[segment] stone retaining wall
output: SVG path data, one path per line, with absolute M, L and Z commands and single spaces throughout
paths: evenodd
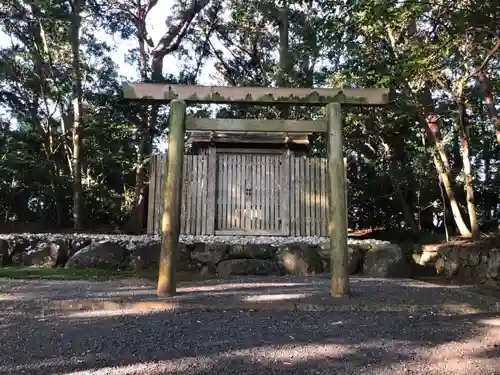
M 476 241 L 462 241 L 440 244 L 427 245 L 423 246 L 420 252 L 413 254 L 413 261 L 417 264 L 421 266 L 433 267 L 438 275 L 448 278 L 456 278 L 466 281 L 482 284 L 486 283 L 492 286 L 500 286 L 500 236 L 496 236 Z
M 180 236 L 179 269 L 183 271 L 193 271 L 205 274 L 232 275 L 272 275 L 289 274 L 304 275 L 328 272 L 330 259 L 327 238 L 313 237 L 246 237 Z M 160 246 L 159 236 L 149 235 L 134 236 L 124 235 L 52 234 L 14 234 L 0 236 L 0 265 L 22 265 L 38 267 L 51 267 L 64 266 L 68 268 L 89 267 L 123 269 L 139 271 L 153 269 L 157 269 Z M 410 277 L 410 267 L 400 247 L 389 242 L 374 240 L 349 240 L 349 270 L 351 274 L 362 273 L 369 276 L 386 277 Z
M 304 275 L 328 272 L 330 260 L 328 239 L 319 237 L 301 237 L 205 236 L 181 236 L 179 251 L 179 270 L 197 272 L 204 274 L 233 275 L 276 275 L 287 274 Z M 95 267 L 141 271 L 157 269 L 160 247 L 160 237 L 153 235 L 139 235 L 33 234 L 22 234 L 0 235 L 0 266 L 19 265 L 38 267 L 51 267 L 64 266 L 69 268 Z M 403 277 L 418 276 L 423 268 L 446 277 L 456 277 L 479 283 L 500 284 L 500 247 L 497 242 L 468 242 L 422 246 L 413 253 L 413 249 L 402 250 L 398 244 L 377 240 L 349 240 L 349 274 L 361 274 L 378 277 Z

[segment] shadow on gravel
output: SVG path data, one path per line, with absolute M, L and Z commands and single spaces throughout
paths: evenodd
M 403 279 L 352 278 L 350 282 L 351 288 L 351 298 L 333 300 L 329 295 L 329 280 L 311 277 L 281 278 L 263 277 L 229 281 L 213 280 L 182 285 L 178 289 L 179 295 L 169 301 L 176 302 L 189 301 L 206 302 L 207 306 L 228 304 L 289 301 L 313 304 L 323 303 L 341 306 L 356 305 L 366 310 L 412 310 L 430 309 L 436 313 L 443 310 L 448 305 L 465 305 L 482 311 L 489 302 L 490 308 L 500 311 L 500 300 L 496 307 L 487 296 L 476 295 L 472 298 L 468 295 L 463 293 L 466 288 L 429 284 Z M 125 301 L 129 302 L 164 301 L 156 296 L 156 287 L 151 283 L 123 282 L 104 282 L 100 283 L 76 282 L 41 282 L 17 283 L 14 290 L 6 290 L 0 285 L 0 308 L 3 303 L 13 305 L 13 301 L 23 301 L 37 303 L 42 306 L 45 300 L 73 300 L 77 299 L 88 300 L 96 299 Z
M 428 350 L 447 343 L 458 342 L 481 336 L 488 327 L 480 323 L 489 319 L 498 318 L 498 314 L 486 313 L 452 316 L 410 317 L 408 313 L 398 312 L 336 313 L 304 312 L 292 313 L 258 312 L 227 313 L 221 312 L 161 312 L 147 315 L 110 318 L 61 320 L 55 317 L 46 317 L 46 320 L 30 319 L 1 333 L 1 357 L 0 374 L 160 374 L 165 373 L 182 375 L 296 373 L 306 374 L 359 373 L 365 374 L 375 370 L 386 371 L 403 367 Z M 480 358 L 495 359 L 492 348 L 483 353 Z
M 257 311 L 167 311 L 127 313 L 115 310 L 109 314 L 80 314 L 72 316 L 47 315 L 36 309 L 24 312 L 2 309 L 0 323 L 0 375 L 23 374 L 105 374 L 109 375 L 148 374 L 198 375 L 239 374 L 412 374 L 412 362 L 420 360 L 434 351 L 450 350 L 449 357 L 461 355 L 493 370 L 498 358 L 491 336 L 500 338 L 500 316 L 498 312 L 465 313 L 460 306 L 479 307 L 474 298 L 436 286 L 396 280 L 356 279 L 352 282 L 354 297 L 336 301 L 350 307 L 350 311 L 311 312 Z M 319 298 L 327 298 L 324 283 L 300 282 L 270 286 L 274 281 L 269 279 L 256 286 L 248 279 L 241 282 L 197 284 L 200 291 L 187 293 L 204 293 L 229 292 L 220 297 L 222 301 L 241 300 L 253 296 L 292 294 L 308 291 Z M 454 345 L 478 341 L 483 346 L 472 353 L 456 350 Z M 455 375 L 487 373 L 478 365 L 449 372 Z M 122 284 L 109 284 L 107 289 L 111 294 L 124 291 Z M 90 293 L 102 293 L 106 288 L 101 286 Z M 430 369 L 419 374 L 434 373 Z

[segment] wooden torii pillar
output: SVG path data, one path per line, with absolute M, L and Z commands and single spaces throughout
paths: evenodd
M 174 85 L 159 83 L 124 83 L 123 88 L 124 98 L 128 100 L 151 101 L 157 103 L 170 103 L 171 107 L 168 143 L 168 172 L 164 195 L 164 210 L 162 220 L 162 240 L 157 295 L 162 296 L 173 296 L 176 292 L 176 279 L 175 275 L 179 241 L 184 150 L 184 136 L 186 130 L 282 132 L 327 132 L 328 158 L 327 162 L 329 211 L 328 213 L 331 263 L 331 295 L 337 297 L 349 294 L 348 254 L 347 239 L 347 203 L 344 168 L 341 105 L 356 106 L 377 106 L 389 103 L 389 89 L 293 88 L 227 87 L 186 85 Z M 250 103 L 257 105 L 273 105 L 280 104 L 318 106 L 326 106 L 326 117 L 315 121 L 297 120 L 248 120 L 202 119 L 185 116 L 187 104 L 212 104 Z

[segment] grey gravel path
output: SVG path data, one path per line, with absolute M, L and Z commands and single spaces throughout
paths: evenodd
M 500 309 L 494 300 L 466 293 L 457 288 L 431 285 L 408 280 L 353 279 L 351 283 L 353 292 L 352 297 L 335 301 L 329 312 L 245 311 L 214 309 L 210 311 L 97 311 L 57 314 L 45 311 L 43 305 L 47 299 L 92 298 L 128 298 L 132 300 L 153 299 L 154 285 L 140 281 L 120 281 L 99 283 L 34 281 L 28 282 L 0 280 L 0 375 L 15 374 L 172 374 L 176 375 L 243 374 L 428 374 L 478 375 L 500 374 L 500 323 Z M 209 293 L 215 305 L 239 298 L 242 302 L 249 299 L 276 300 L 279 305 L 286 298 L 313 302 L 327 300 L 328 280 L 316 278 L 245 278 L 229 282 L 213 281 L 184 287 L 178 299 L 206 299 Z

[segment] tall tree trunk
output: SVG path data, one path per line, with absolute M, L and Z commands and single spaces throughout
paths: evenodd
M 144 106 L 142 121 L 138 129 L 137 137 L 138 147 L 136 161 L 136 171 L 133 209 L 131 214 L 132 224 L 129 229 L 136 233 L 142 232 L 145 225 L 145 214 L 146 210 L 145 206 L 147 189 L 145 183 L 147 163 L 147 158 L 151 155 L 152 147 L 152 134 L 156 126 L 156 122 L 152 119 L 157 117 L 157 107 Z M 148 53 L 146 49 L 146 28 L 145 19 L 147 12 L 140 8 L 138 11 L 138 21 L 136 26 L 138 30 L 137 34 L 139 47 L 139 70 L 142 82 L 148 81 Z
M 470 157 L 469 133 L 466 121 L 466 111 L 464 99 L 461 94 L 457 99 L 458 111 L 459 119 L 458 117 L 460 135 L 461 151 L 463 163 L 463 169 L 465 177 L 465 186 L 467 205 L 472 237 L 477 237 L 479 234 L 477 223 L 476 207 L 474 197 L 474 193 L 472 169 Z
M 72 11 L 71 30 L 72 63 L 73 73 L 73 168 L 73 225 L 75 229 L 81 229 L 83 226 L 83 208 L 82 185 L 82 141 L 84 125 L 83 100 L 82 79 L 81 71 L 80 46 L 81 13 L 85 0 L 73 0 L 71 4 Z
M 489 137 L 483 137 L 482 158 L 484 162 L 484 179 L 483 200 L 482 200 L 485 213 L 486 217 L 486 222 L 490 222 L 492 219 L 492 211 L 493 203 L 495 199 L 494 195 L 489 188 L 491 182 L 492 172 L 491 168 L 492 154 L 491 146 L 492 142 Z M 486 134 L 486 126 L 483 122 L 483 134 Z
M 279 21 L 278 19 L 279 27 L 279 72 L 277 82 L 278 80 L 278 86 L 283 87 L 287 87 L 289 80 L 289 30 L 288 13 L 288 7 L 285 0 L 282 5 L 279 9 Z
M 495 106 L 493 96 L 491 91 L 489 78 L 485 72 L 481 70 L 478 74 L 480 85 L 480 89 L 482 93 L 486 106 L 489 115 L 491 119 L 495 125 L 496 137 L 498 143 L 500 143 L 500 117 Z
M 35 69 L 38 75 L 38 79 L 39 91 L 36 93 L 34 102 L 42 102 L 46 113 L 44 118 L 40 118 L 39 112 L 35 109 L 31 110 L 31 115 L 37 126 L 42 136 L 44 153 L 49 167 L 49 175 L 52 198 L 53 199 L 56 213 L 56 226 L 61 227 L 62 211 L 58 199 L 58 191 L 57 180 L 59 169 L 56 156 L 55 130 L 52 124 L 48 96 L 50 89 L 50 84 L 45 74 L 46 58 L 48 51 L 45 35 L 42 22 L 43 17 L 40 9 L 35 2 L 30 2 L 30 8 L 36 20 L 32 25 L 32 29 L 34 40 L 34 51 Z
M 165 57 L 179 48 L 195 16 L 207 6 L 210 0 L 193 0 L 187 8 L 181 10 L 165 34 L 161 37 L 159 41 L 152 51 L 151 74 L 151 82 L 161 82 L 163 79 L 163 62 Z M 146 190 L 145 181 L 147 164 L 146 164 L 147 156 L 151 154 L 152 150 L 153 135 L 157 126 L 158 106 L 153 104 L 146 112 L 146 124 L 139 129 L 139 144 L 137 158 L 137 163 L 135 187 L 134 205 L 132 214 L 133 218 L 132 230 L 137 231 L 142 231 L 145 223 L 144 215 L 145 215 Z M 146 17 L 153 7 L 157 5 L 158 1 L 149 1 L 143 6 L 139 1 L 138 6 L 138 14 L 136 18 L 140 52 L 140 70 L 142 79 L 147 80 L 147 70 L 144 59 L 146 52 L 144 42 L 152 43 L 147 36 L 145 24 Z
M 472 235 L 465 222 L 457 201 L 455 193 L 453 189 L 451 170 L 449 161 L 444 146 L 443 138 L 438 123 L 437 116 L 434 111 L 430 89 L 425 87 L 418 98 L 421 106 L 420 121 L 423 124 L 426 131 L 427 137 L 435 149 L 433 151 L 433 161 L 437 172 L 442 182 L 449 200 L 455 223 L 462 237 L 471 237 Z

